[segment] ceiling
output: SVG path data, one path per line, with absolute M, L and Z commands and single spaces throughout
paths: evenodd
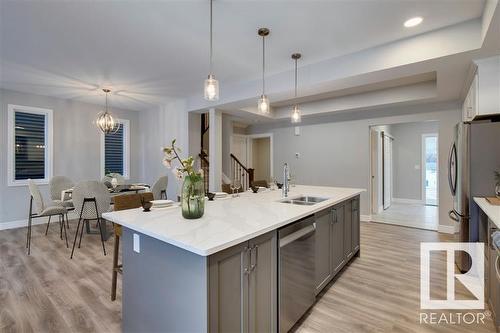
M 104 86 L 111 87 L 114 93 L 111 100 L 114 106 L 139 110 L 146 109 L 174 98 L 187 98 L 194 95 L 202 95 L 202 83 L 208 73 L 208 0 L 178 1 L 58 1 L 37 1 L 1 1 L 1 71 L 0 83 L 3 88 L 100 104 L 104 101 L 100 89 Z M 293 64 L 289 54 L 299 51 L 304 55 L 299 64 L 303 66 L 381 45 L 477 18 L 482 15 L 484 1 L 458 0 L 452 1 L 360 1 L 234 1 L 215 0 L 214 5 L 214 72 L 221 82 L 221 95 L 226 87 L 258 79 L 261 71 L 261 42 L 256 33 L 257 28 L 265 26 L 272 30 L 267 45 L 267 70 L 270 75 L 290 70 Z M 411 29 L 403 28 L 403 21 L 417 15 L 424 17 L 424 22 L 419 26 Z

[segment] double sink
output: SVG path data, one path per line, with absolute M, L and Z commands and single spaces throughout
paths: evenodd
M 313 196 L 300 196 L 298 197 L 281 199 L 277 202 L 284 203 L 298 205 L 307 205 L 307 206 L 316 204 L 317 203 L 327 200 L 328 198 L 317 197 Z

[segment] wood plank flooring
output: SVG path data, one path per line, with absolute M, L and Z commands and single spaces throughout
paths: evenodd
M 48 236 L 44 236 L 45 225 L 34 226 L 31 257 L 25 254 L 26 228 L 0 231 L 0 332 L 121 332 L 121 280 L 119 276 L 117 300 L 110 302 L 112 237 L 106 242 L 107 256 L 103 255 L 98 235 L 84 235 L 81 248 L 75 250 L 74 260 L 69 259 L 70 251 L 59 238 L 57 224 L 52 224 Z M 434 232 L 375 223 L 361 223 L 361 256 L 349 265 L 338 280 L 326 291 L 297 328 L 297 332 L 466 332 L 495 332 L 493 325 L 488 317 L 485 325 L 419 325 L 419 247 L 421 241 L 450 241 L 452 237 Z M 438 285 L 444 285 L 444 275 L 439 273 L 431 275 Z M 432 267 L 442 265 L 444 259 L 432 257 Z M 73 220 L 68 236 L 72 240 L 76 226 Z
M 429 325 L 420 325 L 420 242 L 456 241 L 452 236 L 430 231 L 371 222 L 361 224 L 361 255 L 345 268 L 344 272 L 322 296 L 295 330 L 301 333 L 332 332 L 390 332 L 394 333 L 405 332 L 471 332 L 496 332 L 490 317 L 485 317 L 485 325 L 455 325 L 449 324 Z M 446 299 L 445 253 L 438 253 L 431 256 L 431 299 Z M 473 299 L 463 286 L 457 284 L 456 294 L 458 299 Z M 436 310 L 439 314 L 449 312 Z

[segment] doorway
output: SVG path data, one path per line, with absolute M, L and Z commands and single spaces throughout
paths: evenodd
M 439 162 L 438 140 L 439 122 L 435 121 L 424 121 L 420 122 L 398 123 L 393 124 L 370 126 L 370 136 L 371 221 L 432 230 L 437 230 L 439 223 L 439 172 L 438 168 Z
M 255 134 L 249 135 L 233 134 L 231 139 L 230 152 L 238 158 L 238 159 L 245 167 L 254 169 L 254 181 L 270 181 L 273 177 L 273 137 L 272 133 L 265 133 L 263 134 Z
M 423 179 L 422 187 L 423 201 L 425 205 L 436 206 L 438 205 L 438 156 L 438 135 L 434 133 L 432 134 L 422 134 L 422 181 Z

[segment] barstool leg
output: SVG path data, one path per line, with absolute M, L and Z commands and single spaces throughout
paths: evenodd
M 66 216 L 67 229 L 71 229 L 70 228 L 69 222 L 68 213 L 65 214 Z
M 72 248 L 72 250 L 70 258 L 71 260 L 73 257 L 73 255 L 76 243 L 77 238 L 80 225 L 82 219 L 80 218 L 79 218 L 77 226 L 77 229 L 75 235 L 74 242 Z M 82 223 L 82 227 L 83 229 L 83 225 Z
M 112 279 L 111 296 L 111 300 L 114 301 L 116 300 L 117 277 L 118 273 L 118 266 L 119 248 L 119 244 L 120 238 L 116 233 L 115 235 L 115 239 L 113 255 L 113 266 Z
M 88 220 L 83 220 L 82 225 L 82 227 L 80 235 L 78 248 L 82 247 L 81 246 L 81 243 L 83 235 L 84 229 L 87 222 L 87 224 L 89 223 Z
M 63 231 L 63 227 L 62 223 L 64 223 L 64 220 L 61 219 L 62 215 L 63 214 L 59 215 L 58 216 L 60 231 L 60 237 L 61 241 L 63 239 L 62 235 Z
M 49 216 L 47 225 L 45 233 L 45 235 L 47 235 L 51 219 L 51 216 Z
M 66 247 L 69 248 L 68 241 L 67 232 L 65 223 L 64 218 L 64 214 L 61 215 L 62 219 L 62 224 L 64 231 L 65 237 Z
M 101 226 L 100 218 L 98 216 L 97 221 L 97 225 L 100 231 L 101 241 L 103 249 L 103 252 L 106 257 L 106 252 L 105 247 L 103 234 Z

